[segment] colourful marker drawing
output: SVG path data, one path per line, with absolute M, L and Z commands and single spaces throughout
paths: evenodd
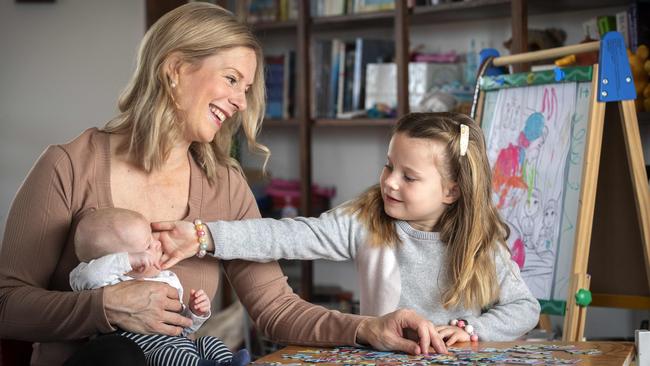
M 522 276 L 536 297 L 542 299 L 551 298 L 560 231 L 566 181 L 566 168 L 569 163 L 571 149 L 573 121 L 576 107 L 577 83 L 554 84 L 504 89 L 498 91 L 493 114 L 485 130 L 489 159 L 491 163 L 493 176 L 493 199 L 502 216 L 512 230 L 508 241 L 513 259 L 521 269 Z

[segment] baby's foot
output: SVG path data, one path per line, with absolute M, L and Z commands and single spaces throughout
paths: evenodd
M 247 365 L 251 362 L 251 358 L 249 353 L 247 349 L 242 349 L 233 354 L 233 357 L 230 366 L 243 366 Z
M 250 355 L 247 349 L 243 349 L 233 354 L 232 359 L 227 361 L 219 362 L 214 363 L 218 366 L 244 366 L 249 364 L 251 360 Z

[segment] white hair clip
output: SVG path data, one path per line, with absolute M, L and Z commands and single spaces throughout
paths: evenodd
M 461 124 L 460 127 L 460 156 L 465 156 L 467 151 L 469 140 L 469 128 L 466 124 Z

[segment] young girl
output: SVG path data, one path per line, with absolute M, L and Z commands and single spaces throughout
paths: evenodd
M 316 218 L 270 219 L 207 223 L 208 234 L 200 222 L 195 226 L 188 222 L 162 223 L 154 224 L 154 229 L 167 230 L 160 235 L 165 250 L 164 267 L 197 253 L 197 234 L 200 240 L 199 252 L 208 251 L 223 259 L 239 258 L 256 261 L 269 261 L 275 259 L 304 259 L 355 260 L 359 276 L 361 315 L 380 315 L 402 308 L 410 308 L 423 315 L 435 324 L 445 324 L 436 328 L 448 345 L 468 340 L 503 341 L 516 339 L 534 327 L 538 320 L 540 306 L 523 281 L 505 243 L 509 231 L 491 200 L 491 174 L 482 131 L 476 123 L 465 115 L 454 113 L 412 113 L 398 121 L 388 148 L 387 160 L 380 177 L 380 182 L 355 199 Z

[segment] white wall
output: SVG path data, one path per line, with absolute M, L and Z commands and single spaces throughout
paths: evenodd
M 33 4 L 20 4 L 10 0 L 0 0 L 0 47 L 2 58 L 0 65 L 0 172 L 0 232 L 4 232 L 6 216 L 14 195 L 31 166 L 47 145 L 65 142 L 91 126 L 101 126 L 117 112 L 116 102 L 119 93 L 126 84 L 135 66 L 135 57 L 138 44 L 145 31 L 144 0 L 58 0 L 53 3 Z

